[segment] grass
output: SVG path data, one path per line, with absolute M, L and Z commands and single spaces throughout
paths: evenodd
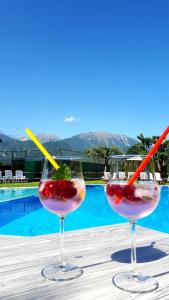
M 101 180 L 91 180 L 89 181 L 85 181 L 86 184 L 103 184 L 106 183 Z
M 37 187 L 39 183 L 40 182 L 27 182 L 25 183 L 20 182 L 16 183 L 2 183 L 0 184 L 0 188 L 3 187 Z M 85 181 L 86 184 L 103 184 L 104 182 L 100 180 L 95 180 L 91 181 Z
M 20 182 L 16 183 L 4 183 L 0 184 L 0 188 L 3 187 L 37 187 L 39 183 L 40 182 L 27 182 L 25 183 Z

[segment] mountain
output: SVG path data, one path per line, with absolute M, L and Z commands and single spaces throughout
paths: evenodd
M 74 136 L 70 138 L 64 139 L 64 140 L 71 148 L 75 150 L 82 151 L 88 148 L 95 146 L 110 146 L 115 145 L 125 150 L 132 146 L 134 144 L 138 143 L 138 141 L 137 140 L 127 136 L 126 135 L 114 134 L 107 132 L 88 132 L 86 133 L 82 133 Z
M 2 132 L 0 132 L 0 139 L 5 142 L 7 141 L 11 141 L 15 139 L 16 138 L 12 138 L 11 136 L 6 135 Z
M 55 142 L 60 140 L 62 139 L 54 134 L 47 134 L 39 133 L 41 134 L 37 134 L 37 136 L 38 140 L 42 143 L 51 142 Z M 28 136 L 24 136 L 17 139 L 21 141 L 25 141 L 29 140 Z
M 41 134 L 37 136 L 51 154 L 55 154 L 59 149 L 81 151 L 81 152 L 88 148 L 95 146 L 110 146 L 114 145 L 119 146 L 122 150 L 126 151 L 131 145 L 138 143 L 137 140 L 127 136 L 126 135 L 114 134 L 107 132 L 86 132 L 88 133 L 83 133 L 73 136 L 69 138 L 63 139 L 51 134 L 45 135 L 47 134 Z M 24 157 L 25 153 L 21 152 L 27 150 L 28 155 L 32 157 L 42 156 L 40 152 L 31 150 L 37 150 L 37 149 L 33 142 L 28 139 L 23 138 L 20 140 L 4 134 L 5 133 L 0 133 L 0 138 L 2 141 L 0 144 L 0 159 L 4 158 L 11 157 L 11 153 L 7 151 L 17 151 L 13 154 L 15 158 L 16 157 Z M 69 152 L 66 153 L 69 154 Z

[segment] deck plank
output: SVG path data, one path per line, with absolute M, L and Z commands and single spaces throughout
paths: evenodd
M 119 224 L 117 225 L 100 227 L 88 229 L 66 232 L 65 237 L 65 258 L 69 261 L 83 267 L 85 273 L 80 278 L 67 282 L 62 283 L 50 282 L 42 277 L 40 272 L 43 266 L 49 263 L 57 261 L 58 257 L 58 234 L 43 235 L 36 237 L 32 237 L 0 236 L 0 299 L 5 300 L 53 299 L 66 300 L 93 300 L 97 299 L 102 300 L 120 300 L 124 299 L 129 300 L 137 299 L 141 300 L 158 299 L 169 300 L 169 237 L 167 234 L 140 227 L 137 228 L 137 238 L 139 270 L 155 276 L 159 282 L 159 289 L 151 293 L 141 295 L 124 292 L 116 288 L 112 283 L 112 279 L 113 275 L 120 271 L 124 271 L 129 269 L 130 253 L 129 228 L 128 224 Z

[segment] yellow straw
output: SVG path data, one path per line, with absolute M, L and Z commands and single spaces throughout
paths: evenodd
M 28 127 L 26 130 L 25 128 L 25 131 L 33 142 L 34 142 L 39 149 L 50 162 L 56 170 L 60 167 L 59 166 L 57 163 L 52 157 L 42 144 L 41 144 L 37 138 Z

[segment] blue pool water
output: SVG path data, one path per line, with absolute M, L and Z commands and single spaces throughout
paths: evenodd
M 59 221 L 58 217 L 44 209 L 39 201 L 36 188 L 18 188 L 16 189 L 0 189 L 0 234 L 15 235 L 28 236 L 45 234 L 57 232 L 59 231 Z M 103 186 L 87 186 L 87 191 L 85 199 L 80 208 L 66 217 L 65 230 L 70 230 L 101 226 L 127 222 L 127 220 L 117 214 L 112 210 L 107 202 Z M 169 187 L 161 187 L 161 193 L 160 202 L 156 210 L 149 216 L 139 221 L 138 223 L 143 226 L 169 233 Z
M 37 190 L 37 188 L 1 188 L 0 191 L 0 202 L 9 201 L 7 200 L 12 200 L 20 198 L 24 198 L 31 195 L 36 196 L 38 195 Z

